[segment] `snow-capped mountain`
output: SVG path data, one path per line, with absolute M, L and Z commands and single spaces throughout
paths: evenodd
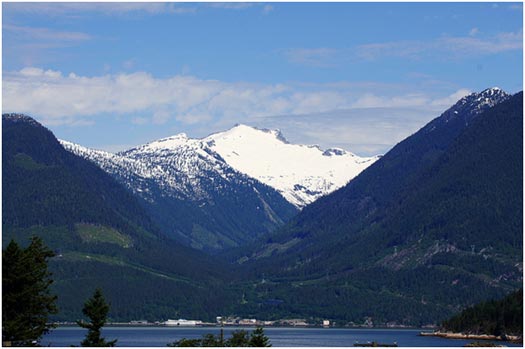
M 280 193 L 290 202 L 300 208 L 314 201 L 318 198 L 340 188 L 379 158 L 378 156 L 362 158 L 342 149 L 334 148 L 323 151 L 317 146 L 290 144 L 278 130 L 263 130 L 243 125 L 238 125 L 229 130 L 214 134 L 201 141 L 223 158 L 231 167 L 272 187 Z
M 297 209 L 272 188 L 236 170 L 230 166 L 202 140 L 189 139 L 182 134 L 163 139 L 116 154 L 90 149 L 65 141 L 60 141 L 66 149 L 97 164 L 139 197 L 154 219 L 166 234 L 196 248 L 207 250 L 218 250 L 248 242 L 272 230 L 281 225 L 296 213 Z
M 197 248 L 218 249 L 249 241 L 280 226 L 300 208 L 322 196 L 342 186 L 379 157 L 362 158 L 341 149 L 329 149 L 325 151 L 316 146 L 295 145 L 287 142 L 279 131 L 258 129 L 243 125 L 238 125 L 229 130 L 213 134 L 201 139 L 190 139 L 183 133 L 146 144 L 115 154 L 91 149 L 65 141 L 60 141 L 66 149 L 95 163 L 140 197 L 160 226 L 171 235 Z
M 61 141 L 66 148 L 76 154 L 90 159 L 107 171 L 125 178 L 126 185 L 135 192 L 147 194 L 148 189 L 145 183 L 152 178 L 158 182 L 163 190 L 180 199 L 202 200 L 210 196 L 202 182 L 208 181 L 210 171 L 215 173 L 224 180 L 230 180 L 239 177 L 239 173 L 246 175 L 245 179 L 254 178 L 278 191 L 287 201 L 300 208 L 333 191 L 342 186 L 380 157 L 360 157 L 339 148 L 333 148 L 323 151 L 317 146 L 290 144 L 278 130 L 263 130 L 244 125 L 236 125 L 232 129 L 214 134 L 202 139 L 190 139 L 183 133 L 162 139 L 115 154 L 86 148 L 66 141 Z
M 451 107 L 444 112 L 441 116 L 425 126 L 426 130 L 429 131 L 437 127 L 436 123 L 447 123 L 453 119 L 459 117 L 463 118 L 464 124 L 468 125 L 469 121 L 477 115 L 494 106 L 510 98 L 511 95 L 497 87 L 493 87 L 484 90 L 478 93 L 472 93 L 462 98 Z

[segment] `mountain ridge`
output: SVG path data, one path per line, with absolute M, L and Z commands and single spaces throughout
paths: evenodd
M 2 117 L 2 187 L 2 236 L 4 245 L 11 238 L 24 245 L 32 235 L 38 235 L 58 255 L 49 261 L 54 281 L 52 289 L 58 296 L 59 313 L 55 320 L 72 320 L 80 317 L 83 300 L 87 299 L 95 287 L 101 287 L 112 306 L 114 318 L 125 320 L 148 317 L 152 320 L 170 316 L 181 309 L 190 315 L 212 319 L 224 304 L 220 298 L 228 299 L 232 293 L 224 292 L 224 283 L 232 277 L 223 262 L 202 253 L 183 246 L 165 237 L 133 195 L 96 165 L 65 150 L 49 130 L 28 116 L 9 114 Z M 204 303 L 210 302 L 208 310 L 187 301 L 193 297 L 201 297 Z
M 187 146 L 200 148 L 202 157 L 211 156 L 243 174 L 255 179 L 275 189 L 296 207 L 301 208 L 322 196 L 344 185 L 357 174 L 381 156 L 365 157 L 360 157 L 346 150 L 339 148 L 330 148 L 323 150 L 317 145 L 295 144 L 289 143 L 279 129 L 258 128 L 242 124 L 238 124 L 225 131 L 215 132 L 203 138 L 189 138 L 185 132 L 156 140 L 115 153 L 110 153 L 87 148 L 64 140 L 60 141 L 75 152 L 74 147 L 82 147 L 86 150 L 104 153 L 108 156 L 127 158 L 141 152 L 168 151 L 176 151 Z M 276 160 L 277 154 L 268 154 L 268 147 L 276 148 L 282 146 L 275 151 L 289 150 L 287 156 L 283 159 Z M 244 158 L 241 163 L 231 155 L 240 156 L 239 151 L 244 150 L 249 145 L 251 152 L 263 150 L 256 154 L 242 154 Z M 260 169 L 253 169 L 253 163 L 249 162 L 251 157 L 256 157 L 258 162 L 264 162 L 263 166 L 267 169 L 261 173 Z M 286 183 L 279 182 L 278 177 L 282 178 L 287 176 L 295 176 Z M 240 141 L 245 142 L 240 145 L 228 141 L 235 137 Z M 304 162 L 305 152 L 306 158 L 311 163 L 301 167 L 298 163 Z M 258 144 L 252 140 L 257 137 L 261 140 Z M 335 157 L 328 160 L 323 157 Z M 292 162 L 295 167 L 289 168 Z M 306 173 L 319 172 L 313 175 Z M 324 173 L 323 168 L 328 168 Z M 217 143 L 222 144 L 220 148 Z
M 340 149 L 329 149 L 322 151 L 318 146 L 291 145 L 278 130 L 262 130 L 240 124 L 226 131 L 215 133 L 200 139 L 193 139 L 182 133 L 147 143 L 115 154 L 91 149 L 66 141 L 60 141 L 66 149 L 93 162 L 110 174 L 140 198 L 156 222 L 170 236 L 190 246 L 212 252 L 242 245 L 267 234 L 283 224 L 295 214 L 301 203 L 309 202 L 345 184 L 350 178 L 378 158 L 362 158 Z
M 106 171 L 140 198 L 143 205 L 167 235 L 195 248 L 211 251 L 236 246 L 268 232 L 283 223 L 295 213 L 296 209 L 271 188 L 229 167 L 220 156 L 196 141 L 180 142 L 183 137 L 175 136 L 153 142 L 116 154 L 93 150 L 67 142 L 61 142 L 66 149 L 95 163 Z
M 255 289 L 261 294 L 265 288 L 271 297 L 283 299 L 282 307 L 292 312 L 307 307 L 320 313 L 327 304 L 338 317 L 355 320 L 369 315 L 382 323 L 402 319 L 404 324 L 425 325 L 432 319 L 445 318 L 464 306 L 487 298 L 500 296 L 517 287 L 522 282 L 522 172 L 522 139 L 523 107 L 522 92 L 511 97 L 502 93 L 499 102 L 485 108 L 474 105 L 456 114 L 453 107 L 406 139 L 342 188 L 306 207 L 283 228 L 273 234 L 261 245 L 255 244 L 251 250 L 232 257 L 245 268 L 245 272 L 253 278 L 264 278 L 266 285 L 258 284 Z M 350 302 L 355 309 L 346 314 L 334 305 L 349 308 L 340 299 L 374 300 L 367 308 L 357 302 Z M 316 294 L 320 299 L 311 299 L 301 294 Z M 459 117 L 441 118 L 450 111 Z M 478 93 L 468 99 L 477 99 Z

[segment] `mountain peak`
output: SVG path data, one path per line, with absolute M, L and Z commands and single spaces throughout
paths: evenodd
M 322 155 L 325 156 L 341 156 L 347 154 L 348 152 L 343 149 L 339 148 L 329 148 L 324 151 Z
M 175 135 L 157 140 L 144 145 L 145 148 L 152 149 L 172 149 L 176 148 L 181 145 L 186 143 L 189 139 L 186 133 L 180 133 Z
M 256 135 L 260 135 L 267 134 L 272 136 L 276 139 L 282 142 L 287 144 L 289 143 L 285 137 L 284 137 L 279 129 L 273 129 L 259 128 L 243 124 L 236 124 L 230 129 L 222 132 L 214 133 L 208 137 L 215 139 L 219 137 L 244 137 L 242 136 L 250 137 Z
M 488 88 L 482 91 L 481 94 L 485 94 L 486 93 L 491 94 L 502 93 L 506 93 L 503 90 L 498 87 L 495 86 L 495 87 Z
M 478 93 L 472 93 L 469 95 L 464 97 L 457 103 L 451 108 L 453 108 L 459 104 L 462 105 L 467 105 L 473 107 L 476 111 L 478 113 L 503 101 L 510 98 L 510 94 L 509 94 L 497 87 L 488 88 Z
M 258 180 L 280 192 L 288 201 L 298 207 L 302 207 L 320 197 L 342 186 L 375 161 L 378 157 L 361 158 L 340 148 L 332 148 L 324 151 L 317 145 L 304 145 L 288 143 L 279 130 L 261 129 L 244 125 L 236 125 L 232 129 L 211 135 L 204 139 L 212 151 L 218 154 L 230 166 L 236 170 Z
M 17 122 L 21 122 L 30 124 L 36 126 L 41 126 L 41 124 L 31 117 L 24 114 L 18 113 L 5 113 L 3 114 L 2 115 L 2 120 L 4 121 Z
M 455 104 L 441 115 L 439 119 L 446 123 L 459 116 L 464 117 L 466 124 L 477 115 L 494 106 L 510 98 L 511 95 L 497 87 L 492 87 L 477 93 L 475 92 L 468 95 L 462 98 Z M 426 127 L 433 125 L 430 124 Z

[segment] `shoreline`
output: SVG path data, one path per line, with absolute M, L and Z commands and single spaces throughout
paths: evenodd
M 472 334 L 464 333 L 442 332 L 437 331 L 435 332 L 420 332 L 419 336 L 431 336 L 444 338 L 451 339 L 462 339 L 483 340 L 504 341 L 516 343 L 522 343 L 522 337 L 518 336 L 508 335 L 499 336 L 484 334 Z
M 380 326 L 376 327 L 360 326 L 324 326 L 319 324 L 293 325 L 280 324 L 278 325 L 271 325 L 258 323 L 254 324 L 232 324 L 230 323 L 226 324 L 208 323 L 204 322 L 197 325 L 166 325 L 160 322 L 135 323 L 125 322 L 107 322 L 103 327 L 136 327 L 179 328 L 212 328 L 216 327 L 233 328 L 257 327 L 270 328 L 309 328 L 340 329 L 363 329 L 394 330 L 416 330 L 421 331 L 429 328 L 421 327 L 399 326 Z M 78 327 L 76 322 L 65 321 L 63 322 L 56 322 L 50 323 L 58 327 Z

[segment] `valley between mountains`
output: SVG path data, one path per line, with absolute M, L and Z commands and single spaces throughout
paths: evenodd
M 331 320 L 341 325 L 404 325 L 419 326 L 436 324 L 464 308 L 487 299 L 501 297 L 519 288 L 523 281 L 523 93 L 512 95 L 494 87 L 465 97 L 384 155 L 363 158 L 346 150 L 289 143 L 281 132 L 240 125 L 198 140 L 179 134 L 113 154 L 57 139 L 52 132 L 32 118 L 18 113 L 2 115 L 2 208 L 3 244 L 14 238 L 23 245 L 36 233 L 57 253 L 50 263 L 60 310 L 54 320 L 70 321 L 79 318 L 83 301 L 99 286 L 111 304 L 111 320 L 119 321 L 191 318 L 214 322 L 216 316 L 235 316 L 268 320 L 282 319 Z
M 261 130 L 244 125 L 238 125 L 227 131 L 217 133 L 202 139 L 190 139 L 184 134 L 175 135 L 115 154 L 90 149 L 65 141 L 60 141 L 65 149 L 96 164 L 139 197 L 148 211 L 163 230 L 172 237 L 195 248 L 206 250 L 220 250 L 249 242 L 274 230 L 297 213 L 299 209 L 342 186 L 379 157 L 362 158 L 341 149 L 322 150 L 316 146 L 296 145 L 288 143 L 278 130 Z

